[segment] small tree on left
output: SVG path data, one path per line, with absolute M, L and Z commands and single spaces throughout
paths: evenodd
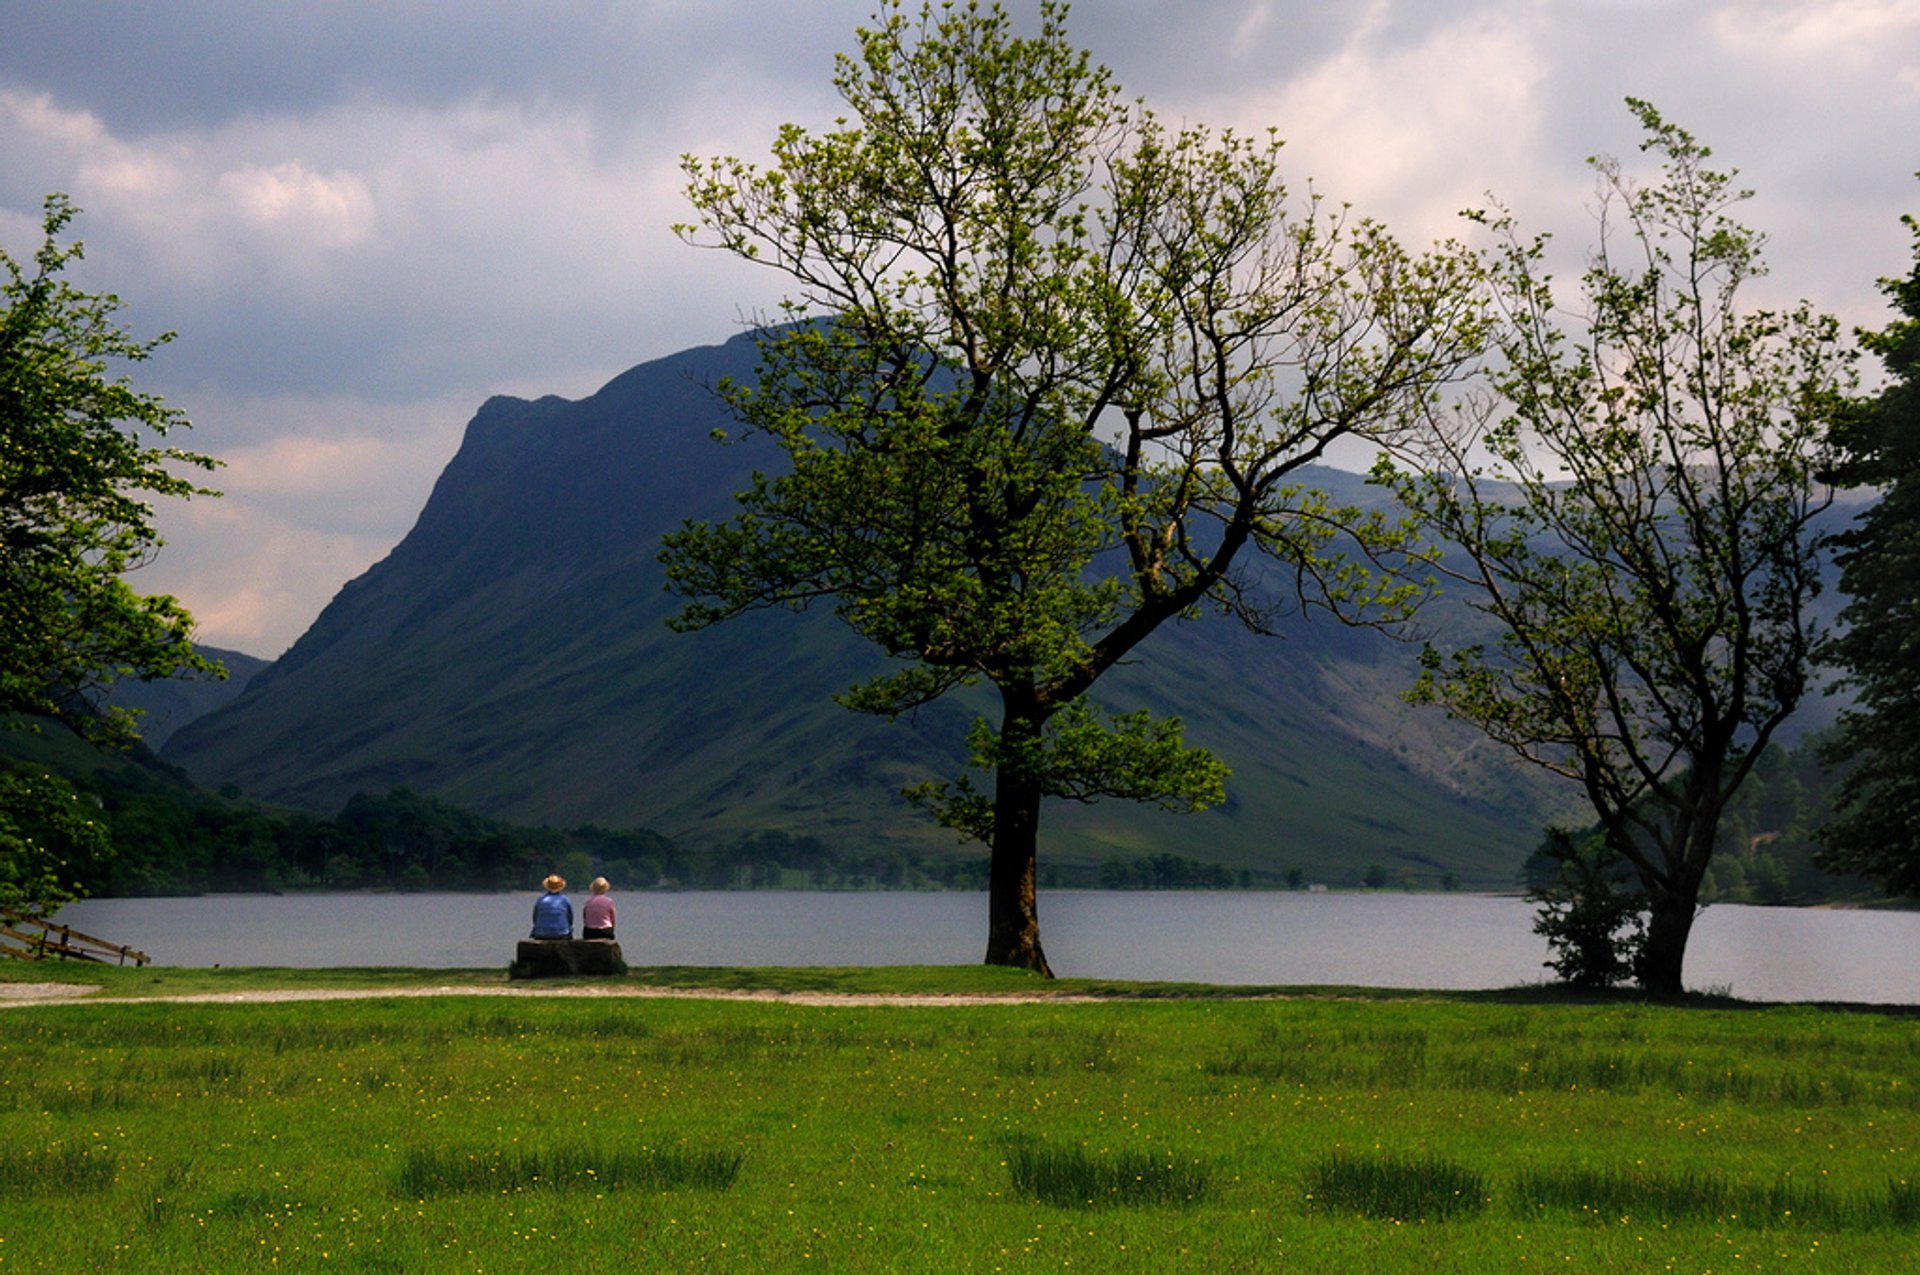
M 57 719 L 96 743 L 124 743 L 135 734 L 132 713 L 103 703 L 105 689 L 120 678 L 157 679 L 188 670 L 221 671 L 191 646 L 192 616 L 174 597 L 138 595 L 123 576 L 148 561 L 161 544 L 153 522 L 153 497 L 215 495 L 188 475 L 213 469 L 216 461 L 160 441 L 190 423 L 157 396 L 136 390 L 113 365 L 144 361 L 173 335 L 138 339 L 118 323 L 119 297 L 79 290 L 60 276 L 83 253 L 81 243 L 63 238 L 78 210 L 57 193 L 44 200 L 41 245 L 25 262 L 0 249 L 0 716 Z M 0 853 L 12 859 L 0 880 L 32 883 L 54 903 L 73 886 L 41 865 L 19 862 L 41 838 L 0 838 Z

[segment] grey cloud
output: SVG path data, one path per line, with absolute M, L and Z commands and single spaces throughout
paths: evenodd
M 755 67 L 743 91 L 775 91 L 788 76 L 815 83 L 867 6 L 831 0 L 802 5 L 653 3 L 577 0 L 445 4 L 434 0 L 305 0 L 297 5 L 238 0 L 129 5 L 122 0 L 7 0 L 0 48 L 0 80 L 84 103 L 119 132 L 211 128 L 258 113 L 304 113 L 363 96 L 433 106 L 482 95 L 582 105 L 612 121 L 672 99 L 701 67 Z
M 831 61 L 872 13 L 873 0 L 382 0 L 224 1 L 0 0 L 0 236 L 25 250 L 42 193 L 67 189 L 88 209 L 79 228 L 91 248 L 77 282 L 121 293 L 136 331 L 182 333 L 138 378 L 187 408 L 218 402 L 191 443 L 211 451 L 253 449 L 243 484 L 286 459 L 263 442 L 311 436 L 317 412 L 356 417 L 409 458 L 408 481 L 377 495 L 343 468 L 340 495 L 268 481 L 183 521 L 155 576 L 205 616 L 250 615 L 227 640 L 268 654 L 293 638 L 330 593 L 313 562 L 346 579 L 412 519 L 436 448 L 448 449 L 462 413 L 494 391 L 585 393 L 634 362 L 732 335 L 738 317 L 773 301 L 777 279 L 674 243 L 666 226 L 684 214 L 674 158 L 683 151 L 761 156 L 782 119 L 820 126 L 832 120 Z M 1492 187 L 1528 225 L 1586 239 L 1584 157 L 1600 150 L 1632 159 L 1639 135 L 1621 99 L 1644 95 L 1711 145 L 1762 192 L 1750 219 L 1773 233 L 1778 283 L 1862 324 L 1885 321 L 1873 277 L 1904 270 L 1920 118 L 1920 28 L 1895 0 L 1265 0 L 1079 0 L 1068 19 L 1073 38 L 1168 119 L 1279 129 L 1304 171 L 1407 234 L 1451 225 L 1456 204 Z M 285 612 L 233 603 L 241 561 Z M 318 508 L 344 511 L 325 542 L 306 539 Z M 1035 0 L 1012 0 L 1018 22 L 1031 26 Z

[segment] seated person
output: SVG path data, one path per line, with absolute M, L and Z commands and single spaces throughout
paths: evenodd
M 534 904 L 531 937 L 535 939 L 560 940 L 571 939 L 573 912 L 571 902 L 564 893 L 567 883 L 563 877 L 555 874 L 547 877 L 543 884 L 546 892 Z
M 606 877 L 596 877 L 591 884 L 591 895 L 582 908 L 582 939 L 613 940 L 616 915 L 614 905 L 608 892 L 610 887 Z

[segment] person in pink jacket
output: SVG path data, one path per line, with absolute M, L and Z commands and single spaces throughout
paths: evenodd
M 616 908 L 609 894 L 609 881 L 603 877 L 596 877 L 590 884 L 591 895 L 582 908 L 582 939 L 614 940 L 615 936 Z

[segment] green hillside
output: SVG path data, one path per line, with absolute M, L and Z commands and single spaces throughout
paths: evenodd
M 829 614 L 757 614 L 696 635 L 672 634 L 654 551 L 659 535 L 689 517 L 723 516 L 763 453 L 750 444 L 715 445 L 710 432 L 726 423 L 708 385 L 753 373 L 754 347 L 741 339 L 636 367 L 584 401 L 493 399 L 481 408 L 413 530 L 388 558 L 346 586 L 296 645 L 234 700 L 176 733 L 163 754 L 208 786 L 233 783 L 250 796 L 332 814 L 352 795 L 404 786 L 490 816 L 529 824 L 647 826 L 695 849 L 770 829 L 847 844 L 972 853 L 904 806 L 901 785 L 957 769 L 965 723 L 986 701 L 942 703 L 893 724 L 850 714 L 828 699 L 872 668 L 879 655 L 852 640 Z M 1534 843 L 1543 814 L 1543 785 L 1436 715 L 1414 714 L 1396 701 L 1411 676 L 1412 651 L 1381 636 L 1305 621 L 1286 640 L 1259 639 L 1214 616 L 1155 635 L 1138 661 L 1101 684 L 1114 708 L 1145 706 L 1185 716 L 1191 740 L 1213 747 L 1235 771 L 1225 809 L 1179 818 L 1119 804 L 1049 811 L 1042 863 L 1093 865 L 1112 855 L 1172 853 L 1274 875 L 1299 866 L 1313 879 L 1350 883 L 1371 863 L 1434 880 L 1451 870 L 1469 885 L 1507 884 Z M 1360 491 L 1358 478 L 1326 469 L 1321 478 Z
M 205 675 L 188 675 L 150 681 L 125 680 L 114 684 L 109 696 L 114 703 L 140 711 L 139 735 L 150 748 L 161 749 L 175 731 L 237 697 L 255 675 L 268 666 L 270 662 L 241 652 L 201 646 L 200 653 L 220 663 L 228 671 L 224 680 Z

